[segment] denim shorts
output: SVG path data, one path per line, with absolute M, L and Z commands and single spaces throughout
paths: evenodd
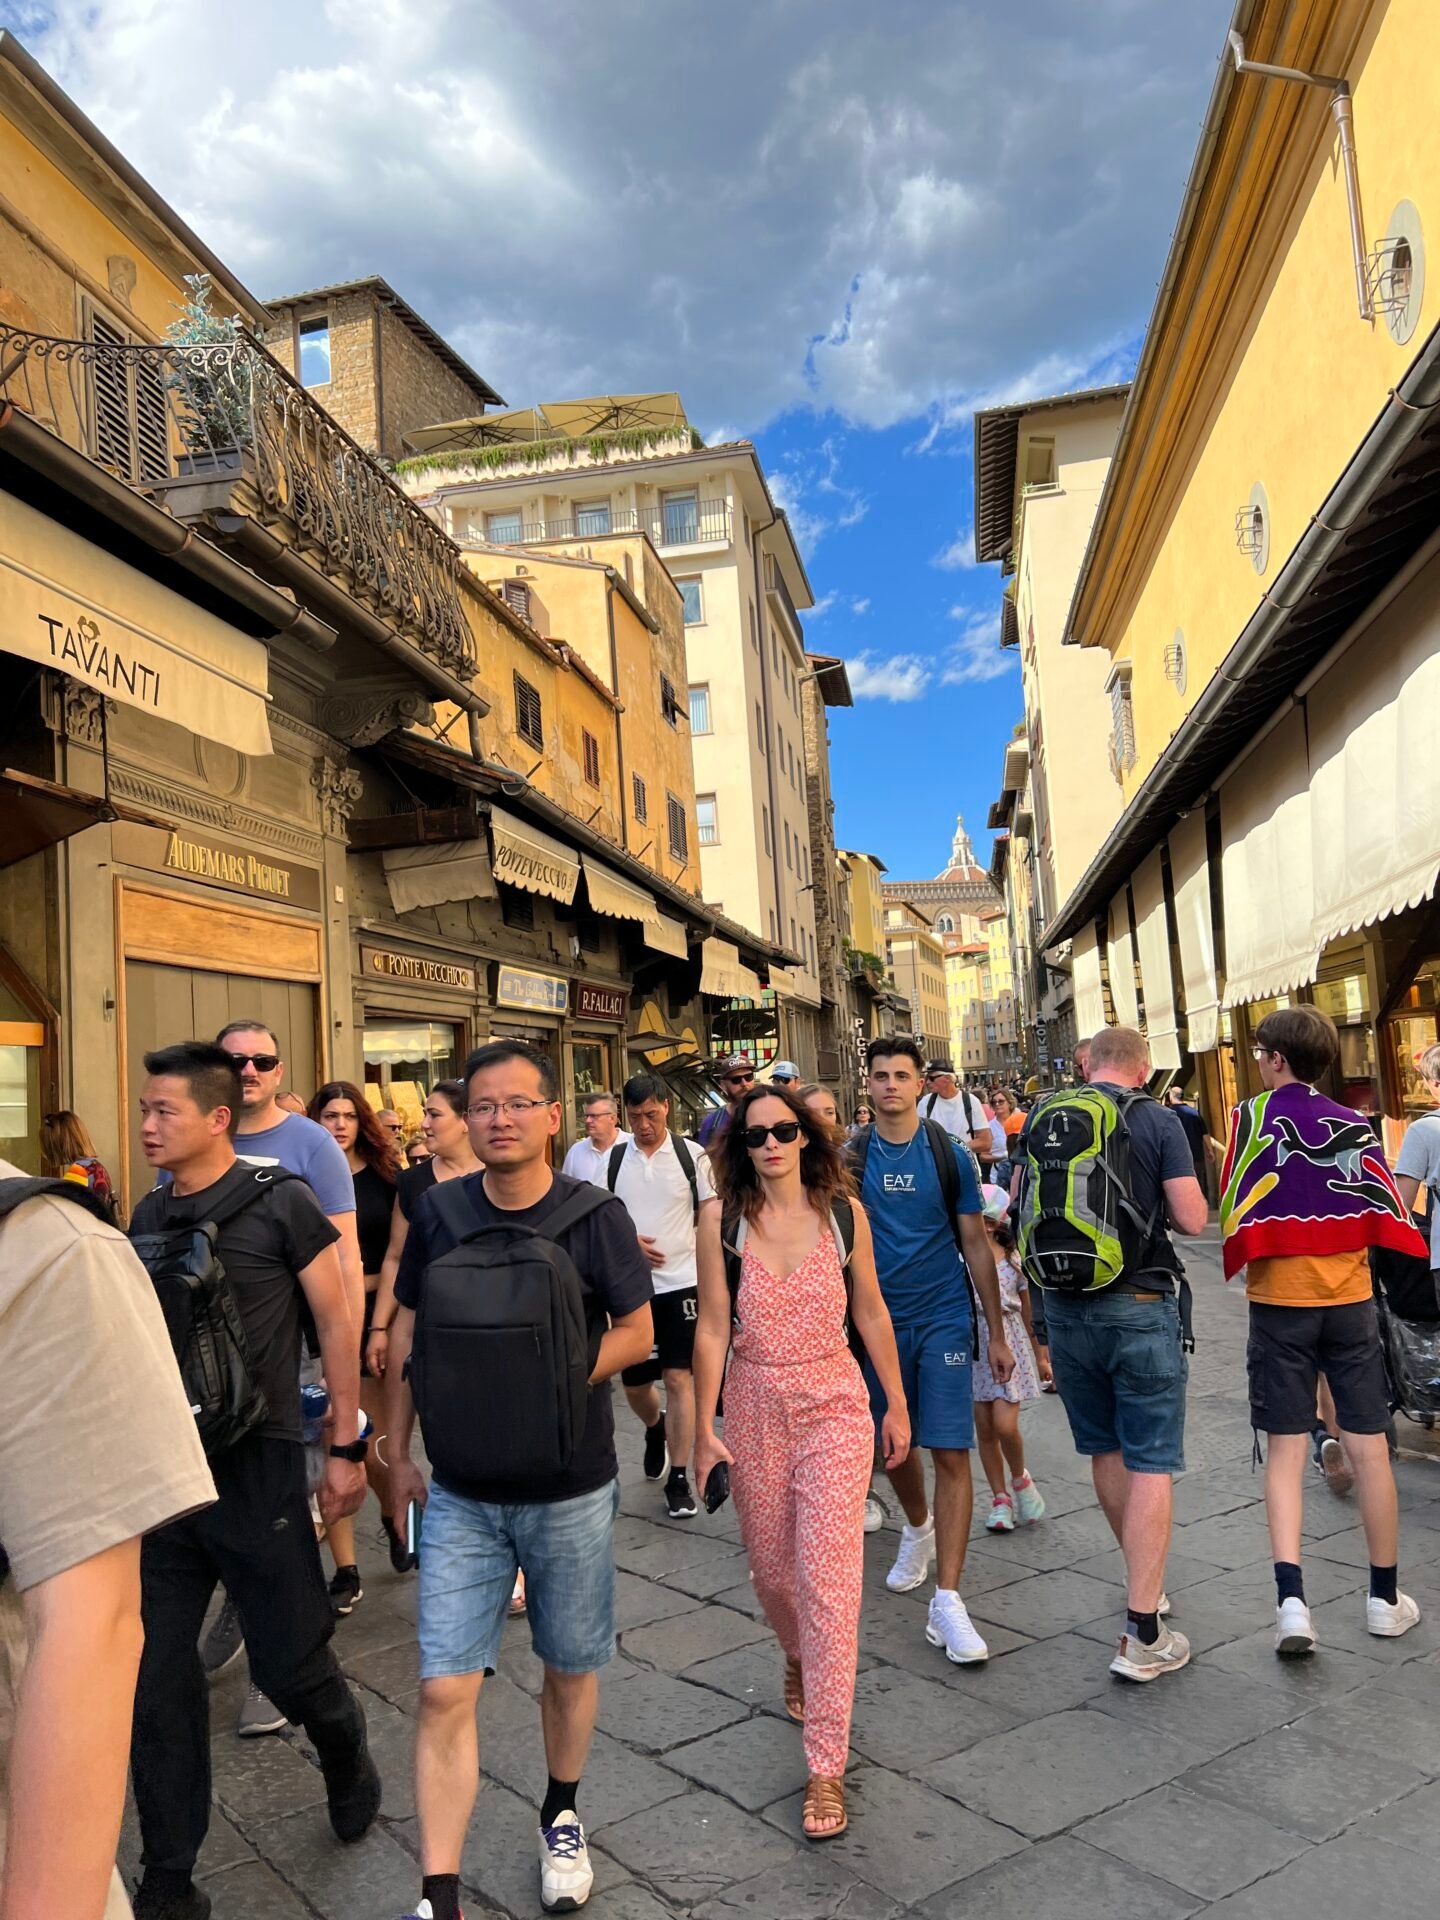
M 564 1674 L 586 1674 L 607 1665 L 614 1653 L 614 1571 L 612 1532 L 621 1496 L 617 1479 L 589 1493 L 559 1502 L 496 1504 L 471 1500 L 432 1483 L 424 1513 L 420 1549 L 418 1630 L 422 1680 L 494 1670 L 517 1573 L 523 1566 L 532 1645 L 544 1665 Z
M 973 1324 L 969 1313 L 962 1309 L 934 1325 L 894 1328 L 902 1382 L 911 1421 L 913 1444 L 931 1449 L 968 1450 L 974 1446 L 973 1371 Z M 867 1356 L 864 1369 L 878 1444 L 887 1401 Z
M 1178 1473 L 1184 1470 L 1183 1444 L 1188 1363 L 1182 1345 L 1178 1304 L 1173 1292 L 1157 1297 L 1112 1289 L 1084 1298 L 1049 1290 L 1045 1300 L 1051 1362 L 1056 1384 L 1067 1414 L 1077 1452 L 1088 1457 L 1119 1452 L 1128 1471 L 1143 1473 Z

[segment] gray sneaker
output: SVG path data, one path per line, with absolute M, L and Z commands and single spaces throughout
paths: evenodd
M 251 1738 L 283 1732 L 288 1724 L 286 1716 L 252 1683 L 248 1688 L 240 1712 L 236 1729 L 238 1737 Z
M 207 1678 L 213 1679 L 228 1668 L 239 1658 L 244 1646 L 243 1632 L 237 1609 L 227 1594 L 210 1628 L 201 1642 L 200 1655 Z
M 1128 1632 L 1121 1636 L 1116 1655 L 1110 1664 L 1110 1674 L 1134 1682 L 1149 1682 L 1165 1673 L 1182 1669 L 1190 1660 L 1190 1645 L 1185 1636 L 1166 1626 L 1162 1626 L 1159 1638 L 1148 1646 Z

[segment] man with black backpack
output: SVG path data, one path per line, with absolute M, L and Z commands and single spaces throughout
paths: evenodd
M 1044 1290 L 1051 1363 L 1078 1453 L 1090 1458 L 1097 1497 L 1125 1557 L 1128 1623 L 1109 1670 L 1120 1679 L 1147 1682 L 1187 1664 L 1190 1644 L 1168 1626 L 1163 1580 L 1171 1528 L 1173 1473 L 1182 1472 L 1189 1292 L 1168 1229 L 1198 1236 L 1208 1222 L 1208 1204 L 1195 1176 L 1187 1139 L 1176 1117 L 1142 1091 L 1151 1071 L 1146 1040 L 1134 1028 L 1103 1028 L 1089 1045 L 1089 1084 L 1043 1098 L 1029 1117 L 1020 1169 L 1018 1249 L 1026 1279 Z
M 143 1847 L 144 1877 L 135 1899 L 136 1920 L 206 1920 L 212 1903 L 191 1877 L 210 1818 L 209 1707 L 196 1639 L 218 1579 L 239 1609 L 255 1683 L 314 1741 L 324 1779 L 332 1828 L 342 1842 L 360 1841 L 378 1815 L 382 1785 L 368 1750 L 364 1717 L 329 1645 L 334 1628 L 306 1493 L 299 1385 L 302 1299 L 315 1320 L 337 1433 L 355 1434 L 358 1422 L 358 1357 L 336 1244 L 339 1237 L 305 1182 L 281 1168 L 237 1162 L 232 1140 L 242 1100 L 238 1071 L 225 1049 L 191 1041 L 145 1055 L 141 1142 L 148 1162 L 173 1177 L 139 1201 L 131 1221 L 130 1238 L 155 1283 L 216 1484 L 217 1504 L 148 1536 L 141 1555 L 144 1650 L 137 1689 L 131 1762 Z M 364 1497 L 363 1442 L 331 1447 L 318 1504 L 327 1520 L 355 1511 Z
M 476 1706 L 483 1678 L 494 1671 L 517 1569 L 524 1565 L 533 1648 L 545 1666 L 540 1710 L 549 1777 L 538 1830 L 542 1904 L 547 1911 L 575 1909 L 587 1901 L 593 1878 L 576 1800 L 598 1706 L 598 1672 L 614 1652 L 613 1522 L 620 1502 L 609 1379 L 647 1356 L 653 1340 L 650 1269 L 623 1206 L 603 1189 L 552 1173 L 546 1153 L 562 1119 L 550 1057 L 521 1042 L 496 1041 L 473 1053 L 465 1069 L 471 1142 L 485 1171 L 431 1187 L 415 1208 L 397 1276 L 387 1379 L 392 1523 L 403 1530 L 412 1504 L 425 1510 L 419 1555 L 421 1683 L 416 1763 L 422 1897 L 411 1920 L 459 1920 L 459 1868 L 478 1781 Z M 409 1450 L 417 1410 L 434 1477 L 429 1492 Z

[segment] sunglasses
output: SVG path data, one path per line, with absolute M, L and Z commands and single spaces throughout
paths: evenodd
M 748 1149 L 755 1150 L 762 1148 L 771 1136 L 780 1144 L 791 1144 L 801 1132 L 800 1122 L 790 1120 L 767 1127 L 753 1126 L 744 1129 L 742 1135 L 744 1143 Z
M 280 1056 L 276 1053 L 262 1052 L 250 1054 L 231 1052 L 228 1057 L 237 1072 L 242 1072 L 247 1063 L 253 1064 L 257 1072 L 267 1073 L 276 1069 L 280 1062 Z
M 755 1077 L 753 1072 L 745 1072 L 726 1075 L 722 1083 L 726 1085 L 747 1085 L 753 1083 Z

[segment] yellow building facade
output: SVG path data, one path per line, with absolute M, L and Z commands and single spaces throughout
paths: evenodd
M 941 1057 L 950 1045 L 950 1018 L 946 984 L 944 939 L 934 931 L 927 917 L 917 906 L 886 905 L 884 935 L 886 961 L 897 990 L 910 1004 L 911 1030 L 929 1056 Z

